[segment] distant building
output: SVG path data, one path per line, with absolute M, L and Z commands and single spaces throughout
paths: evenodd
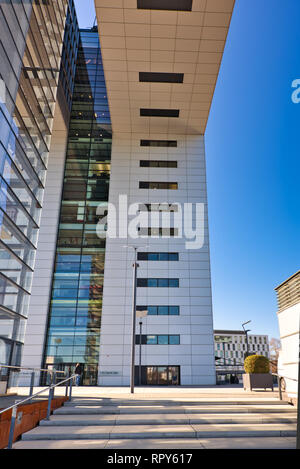
M 214 330 L 214 337 L 215 359 L 218 381 L 230 380 L 231 375 L 236 375 L 240 382 L 244 371 L 244 360 L 247 349 L 246 335 L 245 335 L 244 331 L 234 330 Z M 269 340 L 267 335 L 258 335 L 248 334 L 248 350 L 249 354 L 254 354 L 263 355 L 270 359 L 269 346 Z
M 299 350 L 299 334 L 300 312 L 300 270 L 274 289 L 277 294 L 278 306 L 277 317 L 278 317 L 281 345 L 281 349 L 279 353 L 278 364 L 278 374 L 283 376 L 287 397 L 292 400 L 297 397 L 297 389 Z

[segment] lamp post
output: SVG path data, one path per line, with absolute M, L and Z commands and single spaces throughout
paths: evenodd
M 135 253 L 133 267 L 133 289 L 132 296 L 133 294 L 132 311 L 132 336 L 131 359 L 131 381 L 130 383 L 131 393 L 134 393 L 135 368 L 135 346 L 136 324 L 136 292 L 137 270 L 138 266 L 136 257 L 137 247 L 133 247 Z
M 248 332 L 251 330 L 247 329 L 245 330 L 244 326 L 252 321 L 250 320 L 242 324 L 243 329 L 245 334 L 246 340 L 246 355 L 245 359 L 249 354 L 249 350 L 248 337 Z
M 140 321 L 139 324 L 140 328 L 139 337 L 140 338 L 139 343 L 139 384 L 141 387 L 141 363 L 142 341 L 142 321 Z
M 131 248 L 134 250 L 134 263 L 132 264 L 133 268 L 133 277 L 132 300 L 132 329 L 131 352 L 131 370 L 130 387 L 131 393 L 134 393 L 135 371 L 135 347 L 136 325 L 136 297 L 137 275 L 137 268 L 140 266 L 137 262 L 137 250 L 141 247 L 149 247 L 147 246 L 132 246 L 126 245 L 122 247 Z
M 300 450 L 300 334 L 299 332 L 298 342 L 299 351 L 297 352 L 299 353 L 298 358 L 298 385 L 297 404 L 297 424 L 296 449 Z M 299 330 L 300 332 L 300 323 L 299 325 Z M 280 382 L 279 385 L 280 387 Z

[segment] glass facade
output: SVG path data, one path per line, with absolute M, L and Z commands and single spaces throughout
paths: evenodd
M 105 251 L 105 238 L 98 238 L 96 231 L 96 225 L 101 228 L 101 218 L 107 215 L 111 149 L 111 125 L 97 27 L 90 30 L 81 30 L 77 62 L 69 132 L 63 191 L 52 290 L 47 338 L 44 361 L 45 366 L 55 365 L 56 369 L 73 371 L 75 364 L 80 362 L 83 367 L 82 385 L 96 385 L 97 383 L 104 269 Z
M 0 0 L 0 363 L 9 364 L 20 364 L 21 349 L 24 339 L 24 334 L 29 302 L 44 185 L 51 138 L 51 132 L 57 92 L 68 0 L 61 0 L 42 2 L 30 0 Z
M 74 85 L 75 79 L 76 65 L 79 42 L 79 28 L 75 9 L 75 5 L 73 1 L 69 1 L 65 27 L 65 33 L 62 51 L 60 74 L 59 82 L 60 86 L 59 91 L 62 90 L 61 96 L 63 96 L 65 100 L 67 108 L 67 114 L 68 118 L 71 110 Z

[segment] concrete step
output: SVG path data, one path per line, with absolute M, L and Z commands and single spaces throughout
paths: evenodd
M 234 438 L 174 438 L 168 439 L 164 438 L 156 439 L 144 439 L 140 440 L 134 439 L 113 439 L 109 440 L 105 439 L 99 440 L 92 439 L 92 440 L 87 439 L 83 440 L 74 439 L 58 441 L 59 440 L 47 440 L 19 441 L 13 445 L 13 449 L 94 449 L 105 449 L 109 450 L 120 449 L 133 449 L 137 450 L 142 449 L 175 449 L 173 450 L 187 449 L 272 449 L 276 450 L 281 449 L 296 449 L 296 439 L 292 437 L 262 437 Z
M 217 406 L 221 406 L 225 405 L 230 406 L 243 406 L 248 405 L 267 406 L 269 405 L 290 407 L 290 404 L 279 400 L 275 398 L 264 399 L 260 398 L 251 398 L 253 399 L 242 398 L 238 399 L 224 398 L 199 399 L 194 401 L 192 400 L 166 400 L 162 399 L 150 400 L 145 400 L 105 399 L 107 398 L 99 399 L 88 399 L 72 398 L 71 402 L 67 401 L 64 405 L 66 407 L 72 407 L 87 406 L 91 407 L 95 406 L 108 407 L 124 406 L 133 407 L 144 407 L 144 408 L 156 406 L 168 407 L 177 406 L 187 406 L 191 407 L 196 406 L 207 406 L 212 405 Z
M 105 439 L 126 439 L 173 438 L 221 438 L 252 437 L 296 437 L 296 424 L 266 424 L 262 423 L 257 425 L 253 424 L 217 424 L 187 425 L 183 424 L 179 425 L 119 425 L 69 426 L 40 426 L 22 435 L 22 441 L 39 440 L 75 440 L 90 439 L 94 440 Z
M 287 404 L 277 405 L 268 405 L 262 406 L 254 404 L 255 405 L 232 406 L 217 404 L 219 405 L 196 405 L 192 406 L 188 405 L 169 405 L 171 406 L 157 405 L 148 406 L 140 405 L 131 406 L 123 405 L 115 406 L 91 405 L 79 405 L 75 404 L 71 406 L 66 405 L 54 411 L 54 415 L 78 415 L 82 414 L 87 415 L 95 414 L 108 415 L 121 415 L 125 414 L 130 415 L 134 414 L 139 415 L 144 415 L 156 413 L 163 414 L 171 414 L 194 413 L 198 414 L 217 413 L 265 413 L 269 412 L 274 413 L 294 413 L 296 409 L 292 406 Z
M 112 415 L 53 415 L 50 420 L 42 420 L 40 423 L 41 426 L 93 426 L 97 425 L 101 426 L 112 425 L 177 425 L 188 424 L 186 425 L 201 424 L 252 424 L 269 423 L 288 424 L 297 422 L 297 415 L 295 411 L 293 414 L 281 414 L 277 413 L 273 414 L 269 413 L 265 414 L 260 413 L 244 414 L 235 414 L 231 413 L 217 414 L 212 414 L 208 413 L 204 414 L 159 414 L 154 413 L 145 415 L 120 415 L 116 416 Z

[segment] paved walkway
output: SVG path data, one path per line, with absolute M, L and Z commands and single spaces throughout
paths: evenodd
M 134 394 L 130 394 L 130 387 L 82 386 L 72 386 L 72 395 L 75 397 L 94 397 L 99 398 L 105 396 L 105 397 L 120 398 L 129 397 L 133 399 L 138 399 L 149 398 L 154 399 L 158 398 L 169 399 L 181 397 L 186 398 L 190 398 L 206 396 L 218 396 L 221 394 L 228 397 L 245 397 L 249 396 L 266 397 L 272 397 L 277 398 L 279 393 L 275 387 L 273 393 L 271 390 L 253 391 L 244 391 L 242 385 L 227 385 L 221 386 L 197 386 L 193 387 L 177 386 L 172 387 L 152 386 L 135 387 Z M 20 387 L 16 388 L 10 388 L 9 392 L 21 395 L 28 395 L 28 387 Z M 55 388 L 55 394 L 61 396 L 65 394 L 65 386 Z M 41 387 L 34 387 L 34 393 L 44 389 Z M 8 397 L 0 398 L 0 402 L 4 399 L 8 399 Z

